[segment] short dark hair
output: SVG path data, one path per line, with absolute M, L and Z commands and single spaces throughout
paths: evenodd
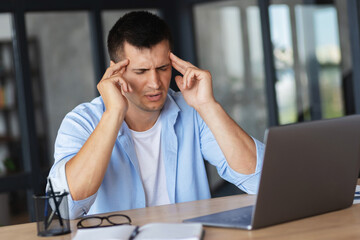
M 109 32 L 107 43 L 108 50 L 111 61 L 117 62 L 121 60 L 124 48 L 124 43 L 127 42 L 132 45 L 139 48 L 150 48 L 154 46 L 164 40 L 168 40 L 171 49 L 172 43 L 172 39 L 169 27 L 161 18 L 156 15 L 146 11 L 133 11 L 122 16 L 115 24 Z

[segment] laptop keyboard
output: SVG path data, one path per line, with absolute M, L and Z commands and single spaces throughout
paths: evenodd
M 236 228 L 249 228 L 247 227 L 251 225 L 253 206 L 249 206 L 247 207 L 239 208 L 222 212 L 217 213 L 203 216 L 191 219 L 184 220 L 187 222 L 200 222 L 204 224 L 204 225 L 213 226 L 227 227 Z
M 252 215 L 252 211 L 253 207 L 251 206 L 249 207 L 247 207 L 235 209 L 227 211 L 214 214 L 212 215 L 217 218 L 219 219 L 215 221 L 217 221 L 223 223 L 227 223 L 231 224 L 231 223 L 235 224 L 240 223 L 246 223 L 247 225 L 251 224 Z

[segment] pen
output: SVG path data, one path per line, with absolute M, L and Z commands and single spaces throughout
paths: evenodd
M 45 226 L 45 230 L 47 230 L 47 229 L 50 225 L 52 221 L 55 214 L 55 211 L 53 210 L 51 210 L 51 215 L 50 213 L 49 217 L 47 217 L 48 215 L 48 209 L 47 211 L 48 207 L 46 202 L 46 204 L 45 208 L 46 206 L 45 212 L 46 210 L 45 218 L 45 222 L 44 220 Z M 58 205 L 60 205 L 63 198 L 61 195 L 60 200 L 58 203 Z M 59 192 L 55 192 L 55 194 L 59 194 Z M 47 202 L 47 199 L 46 200 Z
M 60 225 L 63 226 L 63 223 L 61 215 L 59 209 L 58 203 L 56 199 L 55 193 L 51 182 L 50 178 L 48 178 L 50 187 L 51 195 L 53 196 L 54 200 L 54 201 L 56 212 L 59 218 Z
M 47 230 L 48 226 L 48 208 L 47 204 L 48 206 L 48 201 L 47 196 L 48 198 L 48 193 L 46 190 L 45 195 L 45 203 L 44 218 L 45 219 L 44 224 L 45 230 Z
M 136 226 L 131 235 L 129 238 L 129 240 L 131 240 L 135 239 L 135 238 L 139 232 L 139 226 Z

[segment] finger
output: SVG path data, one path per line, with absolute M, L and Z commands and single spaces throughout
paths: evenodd
M 189 79 L 187 83 L 188 88 L 192 88 L 196 82 L 200 80 L 200 72 L 195 69 L 192 69 L 191 73 L 191 77 Z
M 132 92 L 133 90 L 131 86 L 122 76 L 122 75 L 126 70 L 125 66 L 124 68 L 122 68 L 118 73 L 120 74 L 118 74 L 120 78 L 124 83 L 125 85 L 126 83 L 126 87 L 129 92 Z
M 107 68 L 107 69 L 103 77 L 103 78 L 107 78 L 111 77 L 114 73 L 118 72 L 125 68 L 129 63 L 129 59 L 126 59 L 124 60 L 114 64 L 111 64 L 111 66 Z
M 192 72 L 190 77 L 188 78 L 186 83 L 186 87 L 190 89 L 191 88 L 192 88 L 194 84 L 197 80 L 197 78 L 196 74 Z
M 121 75 L 126 69 L 127 64 L 128 66 L 128 60 L 124 60 L 124 61 L 119 62 L 109 67 L 106 71 L 103 77 L 103 78 L 107 78 L 111 77 L 111 76 L 119 73 L 120 71 Z
M 131 88 L 129 83 L 122 78 L 119 78 L 119 82 L 121 87 L 124 91 L 125 92 L 132 92 L 132 88 Z
M 132 89 L 127 81 L 119 76 L 113 76 L 111 77 L 106 79 L 106 81 L 110 81 L 114 83 L 115 84 L 116 84 L 121 87 L 121 89 L 125 92 L 132 92 Z
M 183 60 L 178 57 L 172 53 L 170 53 L 170 57 L 172 64 L 173 67 L 182 74 L 184 74 L 185 73 L 187 68 L 192 67 L 196 67 L 190 63 Z
M 126 67 L 124 67 L 120 69 L 118 73 L 121 75 L 126 71 Z
M 182 82 L 183 82 L 183 77 L 179 76 L 175 76 L 175 81 L 180 91 L 183 91 L 184 90 Z
M 172 60 L 171 63 L 174 68 L 179 72 L 184 75 L 186 71 L 186 68 L 184 68 L 181 66 L 176 62 Z
M 184 88 L 190 88 L 194 85 L 193 84 L 197 79 L 197 73 L 196 69 L 192 68 L 188 68 L 183 78 L 184 78 L 183 82 Z
M 183 80 L 182 85 L 183 83 L 183 88 L 186 89 L 187 87 L 187 83 L 189 76 L 190 69 L 188 69 L 185 73 L 183 77 Z

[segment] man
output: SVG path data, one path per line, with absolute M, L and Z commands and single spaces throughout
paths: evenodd
M 141 11 L 128 13 L 117 21 L 109 33 L 108 40 L 108 48 L 111 60 L 110 66 L 97 86 L 101 96 L 88 103 L 81 104 L 65 117 L 59 130 L 55 145 L 55 162 L 50 172 L 50 177 L 56 190 L 69 190 L 69 209 L 71 218 L 92 214 L 210 198 L 209 188 L 204 163 L 204 159 L 216 166 L 221 177 L 249 193 L 256 193 L 262 162 L 263 144 L 247 135 L 226 113 L 213 97 L 211 74 L 194 66 L 171 53 L 171 39 L 170 32 L 165 22 L 151 13 Z M 175 81 L 181 92 L 175 92 L 169 89 L 172 67 L 179 71 L 183 76 L 176 76 Z

